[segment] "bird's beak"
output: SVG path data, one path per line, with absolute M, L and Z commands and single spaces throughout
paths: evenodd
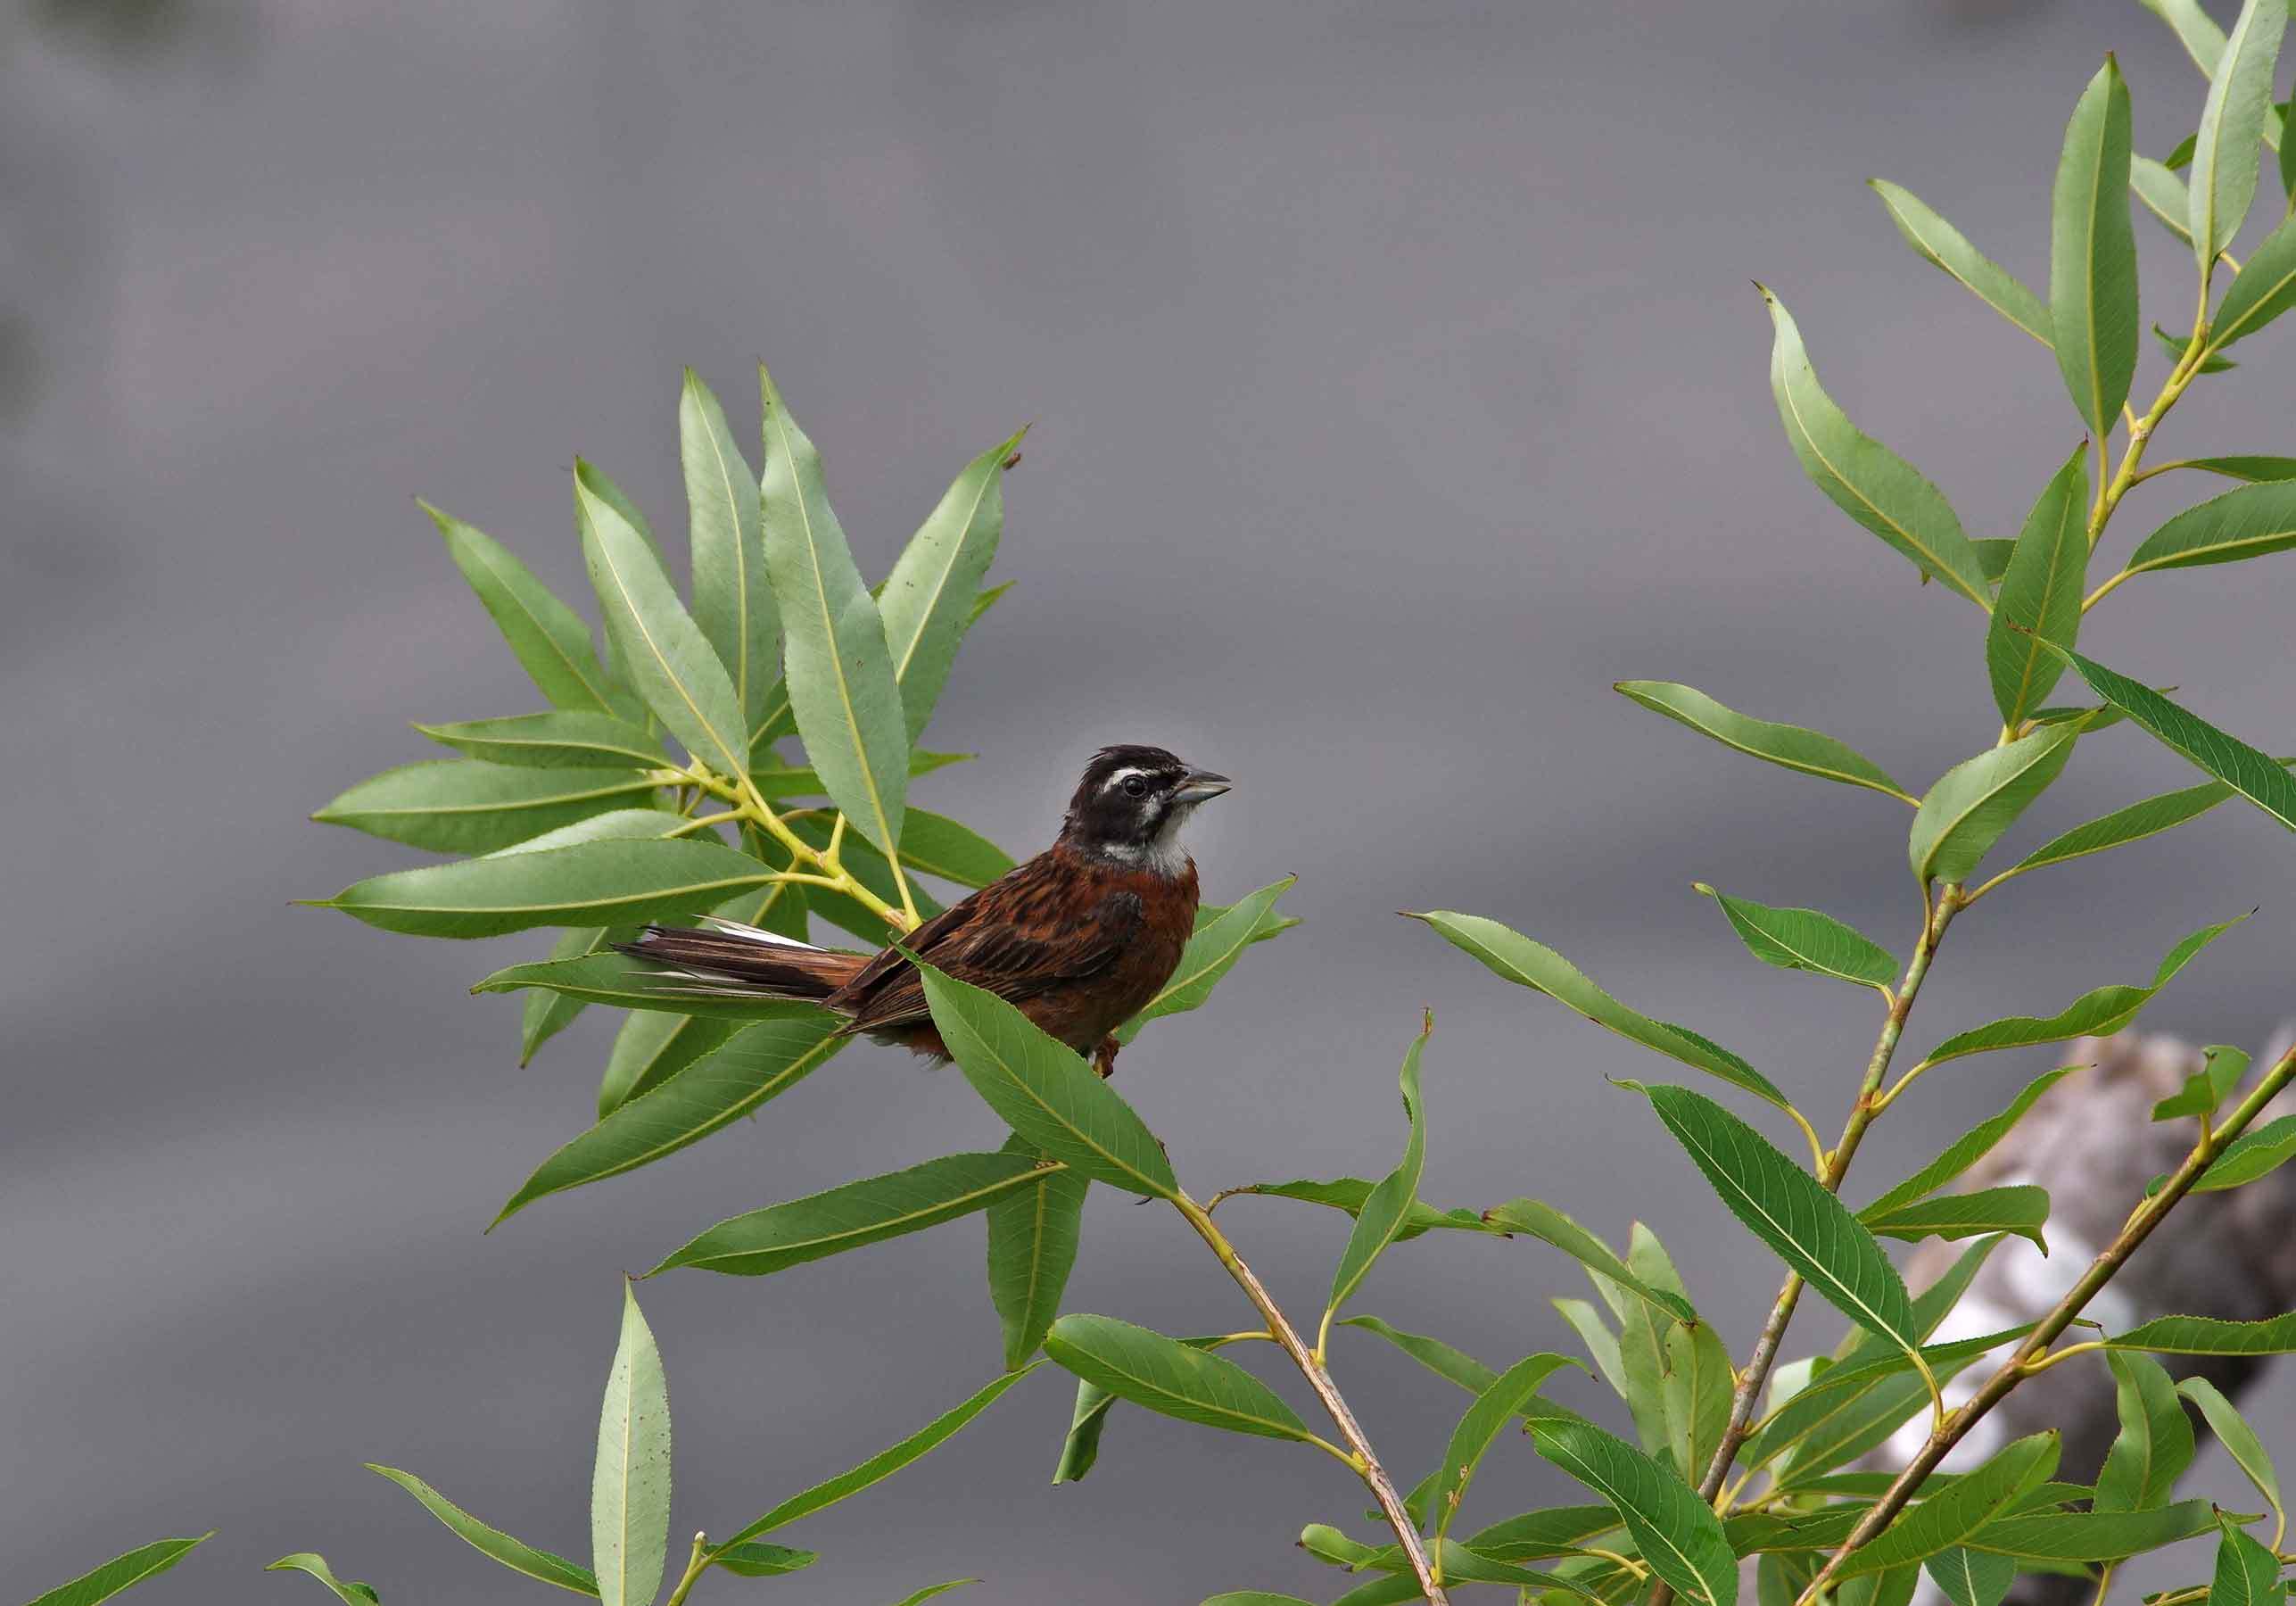
M 1191 768 L 1173 794 L 1174 802 L 1188 805 L 1198 804 L 1231 791 L 1232 782 L 1227 777 L 1207 770 Z

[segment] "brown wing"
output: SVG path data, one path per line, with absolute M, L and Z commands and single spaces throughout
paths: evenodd
M 1115 962 L 1142 926 L 1145 910 L 1137 892 L 1108 885 L 1109 878 L 1052 853 L 1028 862 L 918 928 L 904 946 L 956 979 L 1015 1001 L 1098 973 Z M 855 1029 L 871 1032 L 922 1022 L 929 1017 L 916 971 L 897 950 L 888 948 L 830 1001 L 852 1012 Z

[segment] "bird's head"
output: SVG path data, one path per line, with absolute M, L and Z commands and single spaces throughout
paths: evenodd
M 1090 761 L 1070 802 L 1061 837 L 1069 847 L 1119 861 L 1176 874 L 1182 857 L 1176 842 L 1179 829 L 1199 805 L 1230 790 L 1227 777 L 1190 766 L 1165 749 L 1120 744 L 1101 749 Z

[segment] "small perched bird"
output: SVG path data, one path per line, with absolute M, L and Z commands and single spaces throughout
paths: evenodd
M 1199 899 L 1196 869 L 1177 838 L 1197 806 L 1230 790 L 1228 778 L 1188 765 L 1160 747 L 1122 745 L 1100 749 L 1086 766 L 1054 845 L 908 933 L 901 945 L 937 969 L 1008 999 L 1045 1032 L 1093 1059 L 1102 1076 L 1111 1074 L 1117 1047 L 1112 1032 L 1153 998 L 1175 972 L 1193 929 Z M 817 947 L 735 922 L 712 918 L 709 931 L 652 927 L 623 951 L 691 978 L 713 994 L 812 1001 L 849 1019 L 847 1030 L 946 1062 L 948 1049 L 930 1020 L 920 975 L 900 949 L 889 946 L 874 956 Z

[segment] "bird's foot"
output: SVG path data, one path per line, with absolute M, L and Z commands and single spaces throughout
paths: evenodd
M 1120 1046 L 1117 1038 L 1112 1033 L 1103 1038 L 1094 1052 L 1092 1057 L 1093 1067 L 1100 1077 L 1105 1080 L 1112 1078 L 1116 1060 Z

